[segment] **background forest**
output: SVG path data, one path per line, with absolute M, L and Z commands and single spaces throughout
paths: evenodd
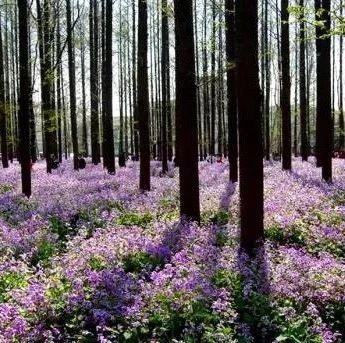
M 0 129 L 1 151 L 0 188 L 0 342 L 123 342 L 342 343 L 345 338 L 345 230 L 344 61 L 345 3 L 341 0 L 0 0 Z

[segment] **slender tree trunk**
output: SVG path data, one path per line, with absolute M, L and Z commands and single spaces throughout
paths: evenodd
M 265 111 L 265 157 L 268 162 L 271 157 L 271 142 L 270 121 L 270 112 L 271 106 L 270 102 L 271 84 L 271 74 L 270 70 L 271 56 L 270 58 L 271 52 L 271 47 L 268 40 L 269 33 L 268 30 L 268 20 L 269 22 L 268 13 L 268 1 L 265 1 L 265 9 L 264 7 L 265 12 L 264 17 L 265 15 L 265 33 L 264 37 L 265 53 L 265 88 L 266 92 L 265 97 L 265 107 L 264 105 Z
M 242 1 L 236 1 L 236 9 L 237 65 L 237 85 L 239 128 L 240 186 L 241 239 L 241 245 L 248 254 L 252 255 L 259 241 L 263 239 L 263 151 L 261 121 L 262 123 L 261 102 L 259 80 L 258 53 L 258 29 L 257 25 L 258 21 L 258 0 L 244 0 Z M 247 94 L 251 94 L 250 98 Z
M 30 144 L 27 143 L 30 142 L 30 99 L 27 95 L 31 92 L 29 59 L 30 57 L 28 39 L 28 5 L 27 0 L 18 0 L 19 36 L 20 52 L 19 50 L 20 75 L 19 116 L 19 146 L 21 166 L 22 191 L 27 197 L 31 197 L 31 167 Z
M 238 182 L 238 127 L 237 108 L 236 85 L 236 53 L 235 44 L 236 40 L 235 25 L 235 4 L 234 0 L 226 0 L 225 4 L 226 22 L 226 40 L 227 74 L 227 96 L 228 108 L 227 106 L 228 114 L 228 147 L 230 171 L 230 181 L 234 182 Z
M 4 69 L 3 48 L 2 39 L 1 24 L 0 27 L 0 120 L 0 124 L 1 146 L 1 152 L 2 162 L 3 168 L 9 168 L 8 157 L 8 148 L 7 125 L 7 117 L 5 101 L 5 90 Z
M 283 170 L 291 170 L 291 105 L 290 101 L 291 91 L 290 66 L 290 53 L 289 30 L 289 11 L 288 13 L 289 0 L 281 0 L 281 53 L 282 83 L 281 100 L 282 122 L 282 144 L 283 142 L 282 160 Z
M 175 44 L 176 66 L 176 119 L 178 134 L 178 148 L 180 180 L 180 217 L 195 221 L 200 221 L 199 186 L 198 161 L 198 142 L 196 89 L 195 68 L 193 21 L 193 7 L 192 0 L 175 0 Z
M 104 114 L 105 122 L 105 127 L 103 127 L 104 137 L 104 145 L 107 151 L 107 169 L 110 174 L 115 174 L 115 161 L 113 121 L 113 113 L 112 106 L 113 102 L 112 85 L 113 80 L 112 63 L 112 6 L 112 0 L 106 0 L 106 35 L 105 40 L 106 44 L 105 49 L 105 54 L 104 69 L 105 75 L 104 79 L 103 92 L 105 92 Z
M 137 71 L 136 48 L 136 8 L 135 1 L 137 0 L 132 0 L 132 20 L 133 20 L 132 24 L 133 28 L 132 37 L 132 72 L 133 94 L 133 117 L 134 149 L 134 157 L 137 161 L 139 157 L 139 122 L 137 98 L 137 84 L 136 75 Z
M 169 32 L 168 23 L 167 0 L 162 0 L 162 55 L 161 53 L 162 58 L 161 62 L 162 90 L 162 143 L 162 172 L 167 174 L 168 170 L 168 161 L 167 138 L 167 112 L 168 102 L 170 101 L 167 97 L 167 86 L 168 88 L 167 79 L 167 72 L 169 67 L 168 60 L 168 52 L 169 48 L 168 43 L 168 38 Z
M 63 111 L 62 104 L 62 99 L 61 95 L 62 91 L 61 76 L 61 58 L 58 57 L 57 66 L 57 104 L 58 138 L 58 151 L 59 161 L 61 164 L 62 160 L 62 115 Z M 61 49 L 60 23 L 60 19 L 58 16 L 57 21 L 56 43 L 57 56 L 59 56 Z
M 210 87 L 211 107 L 211 130 L 210 153 L 213 157 L 215 153 L 215 143 L 216 129 L 215 131 L 216 125 L 216 90 L 215 73 L 216 39 L 216 4 L 213 0 L 212 5 L 212 28 L 211 61 L 211 83 Z
M 86 93 L 85 66 L 85 43 L 86 42 L 82 41 L 81 50 L 81 75 L 82 81 L 81 79 L 82 85 L 82 140 L 83 152 L 85 156 L 89 156 L 88 147 L 88 140 L 87 127 L 86 106 Z
M 75 59 L 73 47 L 73 34 L 71 14 L 71 7 L 70 0 L 66 0 L 67 27 L 67 34 L 68 56 L 69 78 L 70 102 L 70 112 L 71 128 L 72 142 L 74 167 L 75 171 L 79 169 L 78 163 L 79 153 L 78 145 L 77 126 L 76 101 L 76 91 L 75 68 Z
M 91 144 L 92 162 L 96 165 L 100 163 L 100 135 L 99 112 L 99 96 L 99 84 L 98 79 L 99 75 L 98 68 L 99 64 L 98 53 L 98 6 L 96 0 L 90 0 L 89 29 L 90 27 L 90 85 L 91 107 Z
M 305 34 L 304 11 L 304 0 L 300 0 L 299 4 L 303 12 L 300 21 L 300 52 L 299 71 L 300 81 L 299 79 L 300 87 L 300 121 L 301 143 L 301 151 L 302 161 L 308 161 L 308 152 L 307 129 L 307 110 L 306 87 L 306 76 L 305 53 Z
M 148 80 L 148 63 L 147 59 L 148 51 L 148 41 L 147 37 L 148 33 L 147 16 L 147 4 L 146 0 L 138 0 L 138 6 L 139 10 L 138 19 L 138 65 L 137 70 L 138 74 L 137 81 L 138 79 L 137 101 L 139 118 L 140 158 L 140 189 L 143 191 L 150 191 L 150 145 L 149 122 L 149 103 Z
M 345 148 L 344 143 L 345 132 L 344 129 L 344 118 L 343 97 L 343 35 L 340 35 L 339 48 L 339 135 L 338 150 L 343 152 Z M 343 0 L 340 0 L 340 17 L 343 17 Z
M 331 67 L 330 63 L 331 59 L 331 50 L 330 37 L 328 36 L 317 39 L 318 43 L 318 54 L 317 86 L 317 112 L 319 119 L 319 130 L 318 151 L 322 169 L 322 177 L 325 181 L 330 182 L 332 181 L 332 125 L 331 102 Z M 330 30 L 330 0 L 322 0 L 322 7 L 323 11 L 321 13 L 320 19 L 324 24 L 321 34 L 328 34 Z

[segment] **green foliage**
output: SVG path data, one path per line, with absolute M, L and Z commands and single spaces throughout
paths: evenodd
M 306 236 L 305 234 L 306 224 L 302 222 L 298 222 L 289 227 L 281 228 L 277 223 L 265 229 L 265 238 L 274 242 L 284 245 L 289 244 L 301 246 L 306 246 Z
M 224 230 L 218 230 L 216 233 L 216 240 L 215 245 L 218 247 L 222 247 L 226 246 L 229 241 L 228 233 Z
M 7 293 L 12 290 L 14 289 L 23 288 L 27 285 L 27 281 L 26 276 L 17 272 L 11 271 L 0 275 L 0 303 L 8 301 L 8 297 Z
M 300 316 L 292 320 L 285 322 L 284 320 L 281 324 L 281 333 L 276 339 L 277 342 L 296 343 L 323 343 L 322 337 L 312 332 L 309 324 L 308 317 Z
M 154 332 L 163 341 L 170 341 L 179 338 L 183 340 L 183 342 L 196 342 L 205 341 L 203 338 L 206 332 L 210 332 L 216 326 L 220 319 L 218 315 L 211 310 L 206 301 L 200 300 L 193 300 L 182 308 L 177 308 L 174 305 L 175 300 L 179 299 L 180 295 L 176 292 L 172 297 L 168 297 L 161 295 L 156 299 L 158 302 L 156 310 L 149 318 L 149 326 L 150 332 Z M 194 333 L 188 333 L 188 330 L 184 331 L 184 329 L 190 327 L 199 328 L 199 331 L 194 331 Z
M 64 242 L 66 242 L 68 238 L 69 233 L 70 235 L 71 228 L 59 218 L 57 217 L 50 217 L 49 220 L 50 228 L 52 232 L 58 235 L 58 237 L 59 241 Z
M 343 219 L 342 215 L 341 215 L 335 211 L 332 213 L 325 213 L 320 210 L 316 209 L 314 211 L 313 209 L 312 216 L 313 214 L 317 218 L 319 222 L 328 226 L 332 226 L 336 227 L 340 225 L 343 221 Z
M 89 259 L 88 263 L 91 269 L 95 271 L 101 271 L 107 268 L 107 264 L 103 257 L 99 256 L 93 256 Z
M 11 185 L 7 184 L 0 184 L 0 194 L 4 194 L 11 191 L 12 189 L 13 191 L 13 187 Z
M 219 226 L 225 225 L 229 222 L 230 216 L 228 212 L 226 211 L 220 210 L 210 218 L 212 224 Z
M 345 307 L 343 302 L 331 302 L 333 303 L 329 303 L 322 309 L 321 310 L 321 316 L 324 322 L 326 323 L 336 331 L 341 333 L 344 338 L 345 336 Z
M 130 254 L 126 256 L 123 260 L 124 268 L 125 272 L 130 273 L 139 273 L 145 270 L 145 271 L 154 270 L 157 268 L 161 267 L 164 265 L 164 261 L 159 257 L 155 255 L 152 255 L 146 252 L 135 252 L 137 253 Z
M 118 212 L 124 213 L 126 209 L 125 208 L 121 201 L 115 200 L 108 200 L 105 204 L 104 206 L 106 210 L 110 211 L 113 210 L 120 211 Z
M 230 271 L 226 269 L 218 269 L 216 273 L 213 275 L 212 280 L 211 280 L 214 285 L 219 288 L 226 288 L 231 289 L 234 293 L 235 294 L 239 294 L 241 293 L 242 285 L 242 277 L 238 274 L 232 271 Z
M 47 264 L 51 258 L 56 252 L 57 249 L 55 245 L 51 242 L 46 241 L 42 241 L 42 242 L 38 244 L 36 252 L 33 255 L 31 259 L 31 264 L 35 266 L 39 263 L 43 264 Z
M 132 212 L 128 212 L 123 214 L 118 218 L 117 223 L 118 225 L 129 226 L 134 226 L 147 227 L 153 220 L 154 219 L 152 214 L 150 213 L 142 213 L 144 214 Z

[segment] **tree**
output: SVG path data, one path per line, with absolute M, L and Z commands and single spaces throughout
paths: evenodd
M 103 145 L 106 150 L 107 168 L 110 174 L 115 174 L 115 160 L 114 141 L 113 124 L 113 120 L 112 99 L 113 101 L 112 88 L 113 77 L 112 68 L 112 0 L 106 0 L 106 23 L 105 52 L 104 69 L 105 75 L 104 79 L 103 92 L 105 92 L 104 111 L 104 119 L 105 127 L 103 127 L 103 137 L 104 143 Z
M 332 179 L 332 123 L 331 98 L 331 66 L 330 62 L 331 58 L 330 54 L 331 50 L 330 39 L 329 35 L 330 29 L 330 0 L 316 0 L 315 3 L 318 20 L 323 23 L 321 27 L 317 29 L 317 143 L 316 141 L 317 150 L 318 165 L 322 167 L 322 178 L 326 181 L 330 182 Z
M 139 119 L 139 137 L 140 159 L 140 189 L 143 191 L 150 191 L 150 146 L 149 123 L 149 107 L 148 76 L 148 63 L 147 59 L 148 49 L 148 43 L 147 4 L 146 0 L 139 0 L 138 9 L 138 61 L 137 72 L 138 74 L 137 79 L 138 83 L 137 96 L 137 108 Z
M 73 32 L 71 14 L 71 7 L 70 0 L 66 0 L 67 27 L 67 34 L 68 56 L 69 78 L 70 102 L 70 110 L 71 130 L 72 140 L 74 168 L 76 170 L 80 169 L 79 168 L 78 164 L 79 152 L 77 130 L 76 100 L 76 91 L 75 68 L 75 59 L 73 45 Z
M 343 34 L 340 35 L 339 50 L 339 138 L 338 147 L 339 151 L 343 151 L 345 147 L 344 130 L 344 118 L 343 97 Z M 343 0 L 340 0 L 340 17 L 343 18 Z
M 99 74 L 98 68 L 99 64 L 98 39 L 98 6 L 96 0 L 90 0 L 89 19 L 90 43 L 90 86 L 91 108 L 91 146 L 92 162 L 96 165 L 100 163 L 100 143 L 99 112 L 99 84 L 98 80 Z
M 167 4 L 167 0 L 162 0 L 162 57 L 161 61 L 162 67 L 161 66 L 162 71 L 161 75 L 162 79 L 162 172 L 164 173 L 168 172 L 168 153 L 167 130 L 168 108 L 170 100 L 168 96 L 169 79 L 168 81 L 169 73 L 168 74 L 169 67 L 169 59 L 168 61 L 169 53 L 169 32 L 168 21 Z
M 261 121 L 262 119 L 260 90 L 258 74 L 259 73 L 258 62 L 258 0 L 244 0 L 242 1 L 236 1 L 235 11 L 236 15 L 237 57 L 237 89 L 239 128 L 240 202 L 241 232 L 241 245 L 247 253 L 253 254 L 258 243 L 263 237 L 263 151 Z
M 228 109 L 227 107 L 228 115 L 228 132 L 229 136 L 228 141 L 228 146 L 230 170 L 230 181 L 234 182 L 238 182 L 238 126 L 237 109 L 236 86 L 236 54 L 235 43 L 236 39 L 235 30 L 235 4 L 234 0 L 225 0 L 226 22 L 226 46 L 227 68 L 227 91 Z
M 1 24 L 0 27 L 0 120 L 0 124 L 1 146 L 1 152 L 2 162 L 3 168 L 9 168 L 8 159 L 8 148 L 7 127 L 7 117 L 5 105 L 5 88 L 4 73 L 4 69 L 3 48 L 2 39 Z
M 302 11 L 300 21 L 300 33 L 299 37 L 300 41 L 300 58 L 299 65 L 300 87 L 300 120 L 301 142 L 301 155 L 303 161 L 307 161 L 309 152 L 308 146 L 307 129 L 307 109 L 306 86 L 306 77 L 305 54 L 305 34 L 304 11 L 304 0 L 300 0 L 299 4 Z
M 175 40 L 176 72 L 176 105 L 177 143 L 179 163 L 180 193 L 180 211 L 181 217 L 196 221 L 200 221 L 199 186 L 198 163 L 198 132 L 197 128 L 198 124 L 196 94 L 195 59 L 193 24 L 193 7 L 192 0 L 175 0 Z
M 22 191 L 27 197 L 31 197 L 31 159 L 30 144 L 27 143 L 30 141 L 30 99 L 27 95 L 31 93 L 29 55 L 28 32 L 28 5 L 27 0 L 18 0 L 19 37 L 20 48 L 19 53 L 20 74 L 19 115 L 18 121 L 19 127 L 19 148 L 21 168 L 22 186 Z
M 37 10 L 38 34 L 41 80 L 41 108 L 43 124 L 44 140 L 44 152 L 46 160 L 48 173 L 52 173 L 52 164 L 57 152 L 56 131 L 56 117 L 54 112 L 53 91 L 53 84 L 52 71 L 53 67 L 52 63 L 53 51 L 53 44 L 54 30 L 52 30 L 52 10 L 50 0 L 43 0 L 43 9 L 42 9 L 40 0 L 36 0 Z
M 290 53 L 289 30 L 289 12 L 288 8 L 289 4 L 289 0 L 281 0 L 281 60 L 282 80 L 281 101 L 282 123 L 282 164 L 284 170 L 291 170 L 291 105 L 290 101 L 291 91 L 290 68 Z

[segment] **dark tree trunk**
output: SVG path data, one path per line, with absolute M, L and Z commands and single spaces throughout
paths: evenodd
M 322 56 L 322 41 L 320 38 L 322 35 L 322 27 L 316 24 L 316 126 L 315 149 L 315 154 L 318 167 L 322 167 L 321 148 L 322 142 L 321 144 L 322 136 L 322 115 L 321 111 L 322 103 L 322 97 L 323 97 L 321 85 L 322 81 L 320 80 L 323 66 L 322 65 L 321 54 Z M 315 20 L 318 21 L 322 19 L 319 16 L 318 11 L 321 7 L 322 0 L 315 0 Z
M 136 71 L 137 66 L 136 55 L 136 9 L 135 0 L 132 0 L 132 24 L 133 28 L 132 37 L 132 66 L 133 100 L 133 123 L 134 145 L 134 156 L 137 161 L 139 154 L 139 123 L 137 97 L 137 82 L 136 77 L 137 69 Z
M 3 48 L 2 39 L 1 24 L 0 27 L 0 120 L 0 124 L 1 146 L 1 152 L 2 162 L 3 168 L 9 168 L 8 157 L 8 148 L 7 125 L 7 117 L 5 101 L 5 90 L 4 69 Z
M 147 4 L 146 0 L 139 0 L 138 31 L 138 65 L 137 69 L 138 77 L 137 76 L 138 84 L 137 96 L 138 96 L 137 102 L 139 118 L 140 158 L 140 189 L 143 191 L 150 191 L 150 146 L 149 123 L 149 103 L 148 80 L 148 58 L 147 60 L 148 48 Z
M 98 55 L 98 6 L 96 0 L 90 0 L 89 26 L 90 30 L 90 85 L 91 107 L 91 146 L 92 162 L 96 165 L 100 163 L 100 136 L 99 113 L 99 103 L 98 105 L 99 97 L 99 85 L 98 78 L 99 74 L 98 69 L 99 62 Z
M 31 197 L 31 167 L 30 144 L 27 143 L 30 142 L 30 99 L 27 95 L 31 93 L 30 76 L 29 55 L 28 32 L 28 5 L 27 0 L 18 0 L 19 35 L 19 40 L 20 48 L 19 53 L 20 75 L 19 114 L 19 147 L 21 166 L 22 191 L 27 197 Z
M 204 12 L 203 35 L 203 106 L 204 128 L 204 150 L 205 148 L 204 155 L 206 159 L 207 154 L 210 154 L 210 143 L 211 139 L 210 126 L 210 113 L 209 90 L 208 70 L 207 41 L 207 4 L 206 0 L 204 0 Z
M 325 181 L 330 182 L 332 181 L 332 124 L 331 101 L 331 67 L 330 63 L 331 57 L 331 50 L 330 37 L 328 36 L 317 39 L 318 43 L 318 47 L 317 94 L 317 114 L 319 118 L 319 126 L 318 149 L 317 147 L 322 168 L 322 177 Z M 322 7 L 323 11 L 321 13 L 320 20 L 324 23 L 324 27 L 321 32 L 322 35 L 328 34 L 330 30 L 330 0 L 322 0 Z
M 112 103 L 113 103 L 112 84 L 113 79 L 112 64 L 112 0 L 106 0 L 106 23 L 105 52 L 104 69 L 105 75 L 104 79 L 103 92 L 105 92 L 104 113 L 104 119 L 105 127 L 103 127 L 104 143 L 104 147 L 106 147 L 107 155 L 107 169 L 110 174 L 115 174 L 115 160 L 113 122 L 113 116 Z
M 303 13 L 300 19 L 300 59 L 299 63 L 300 89 L 300 123 L 301 145 L 301 155 L 303 161 L 307 161 L 309 151 L 308 147 L 307 132 L 307 109 L 306 86 L 306 76 L 305 53 L 305 34 L 304 11 L 304 0 L 300 0 L 300 5 L 302 9 Z
M 47 172 L 52 173 L 52 165 L 53 159 L 57 156 L 54 156 L 56 144 L 56 131 L 55 129 L 56 125 L 54 113 L 54 107 L 52 95 L 52 80 L 51 76 L 52 66 L 53 44 L 52 40 L 51 27 L 52 23 L 50 3 L 46 0 L 43 2 L 43 13 L 41 8 L 41 4 L 39 0 L 37 0 L 37 10 L 38 32 L 41 72 L 41 105 L 43 121 L 44 141 L 44 150 L 47 166 Z
M 168 160 L 167 137 L 167 126 L 168 108 L 168 104 L 171 100 L 167 98 L 168 80 L 168 73 L 169 65 L 168 61 L 169 41 L 168 36 L 169 36 L 167 4 L 167 0 L 162 0 L 162 57 L 161 61 L 162 67 L 161 66 L 162 72 L 161 71 L 162 81 L 162 123 L 161 127 L 162 133 L 162 172 L 167 174 L 168 170 Z
M 227 66 L 227 80 L 228 122 L 228 147 L 230 170 L 230 181 L 234 182 L 238 182 L 238 127 L 237 108 L 236 85 L 236 72 L 235 65 L 236 67 L 235 32 L 235 4 L 234 0 L 226 0 L 225 4 L 226 16 L 226 44 Z
M 196 88 L 195 67 L 195 57 L 193 27 L 193 7 L 192 0 L 175 0 L 175 27 L 176 71 L 176 119 L 178 134 L 178 151 L 180 179 L 180 212 L 181 216 L 194 221 L 200 221 L 199 189 L 198 158 L 198 144 Z
M 87 127 L 86 106 L 86 89 L 85 82 L 86 84 L 85 75 L 85 43 L 83 40 L 81 48 L 81 71 L 82 93 L 82 143 L 84 156 L 88 156 L 89 155 L 88 148 L 88 140 Z
M 268 1 L 265 1 L 264 11 L 265 11 L 264 17 L 265 25 L 264 45 L 265 45 L 265 76 L 265 106 L 264 105 L 265 111 L 265 157 L 268 162 L 271 157 L 271 143 L 270 120 L 270 98 L 271 76 L 270 69 L 271 55 L 270 48 L 268 40 L 269 33 L 268 29 Z
M 61 164 L 62 160 L 62 126 L 62 116 L 63 112 L 62 103 L 62 98 L 61 94 L 62 94 L 61 72 L 61 67 L 62 69 L 61 62 L 61 58 L 58 57 L 57 64 L 57 111 L 58 133 L 58 151 L 59 161 Z M 61 45 L 60 24 L 60 19 L 58 16 L 57 21 L 56 43 L 57 56 L 59 56 L 61 49 Z
M 70 102 L 70 110 L 71 130 L 72 142 L 74 167 L 75 171 L 79 169 L 78 163 L 79 153 L 78 143 L 77 128 L 76 100 L 76 91 L 75 68 L 75 59 L 73 47 L 73 34 L 71 12 L 71 7 L 70 0 L 66 0 L 67 27 L 67 34 L 68 56 L 69 78 Z
M 211 133 L 210 146 L 210 153 L 212 156 L 215 154 L 216 130 L 216 88 L 215 76 L 216 48 L 216 4 L 214 0 L 212 3 L 212 28 L 211 61 L 211 82 L 210 86 L 211 108 L 211 127 L 210 125 L 211 130 L 210 135 Z
M 257 25 L 258 21 L 258 0 L 244 0 L 242 1 L 236 1 L 235 11 L 236 15 L 237 59 L 237 88 L 239 131 L 240 186 L 241 239 L 241 245 L 247 253 L 253 254 L 258 242 L 263 239 L 263 151 L 261 121 L 262 121 L 260 89 L 258 76 L 259 72 L 258 61 L 258 29 Z
M 289 15 L 288 8 L 289 4 L 289 0 L 281 0 L 281 60 L 282 80 L 281 101 L 282 123 L 282 165 L 284 170 L 291 170 L 291 105 L 290 101 L 291 91 L 290 68 L 290 53 L 289 30 L 289 23 L 288 25 Z
M 344 145 L 344 139 L 345 135 L 344 128 L 344 118 L 343 97 L 343 35 L 340 35 L 339 58 L 339 135 L 338 150 L 340 151 L 344 151 L 345 146 Z M 340 17 L 343 17 L 343 0 L 340 0 Z

